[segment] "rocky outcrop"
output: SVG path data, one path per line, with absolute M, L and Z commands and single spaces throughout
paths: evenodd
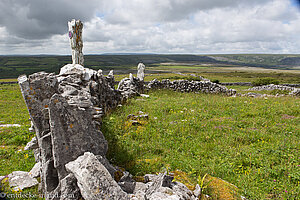
M 197 81 L 179 80 L 171 81 L 167 79 L 160 81 L 156 79 L 153 80 L 146 86 L 150 89 L 170 89 L 175 91 L 186 92 L 196 92 L 201 93 L 199 92 L 206 93 L 219 94 L 223 94 L 231 96 L 237 93 L 236 92 L 236 91 L 232 89 L 228 89 L 225 87 L 209 81 Z

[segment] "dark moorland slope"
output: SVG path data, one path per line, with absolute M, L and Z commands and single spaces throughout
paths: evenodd
M 85 55 L 85 67 L 96 69 L 108 70 L 112 69 L 119 70 L 124 70 L 124 73 L 128 73 L 129 69 L 135 68 L 138 62 L 142 62 L 149 66 L 156 66 L 161 63 L 171 63 L 204 64 L 215 64 L 219 66 L 222 65 L 239 67 L 240 66 L 259 67 L 273 69 L 292 69 L 295 67 L 300 66 L 300 55 L 276 55 L 254 54 L 216 55 L 189 55 L 185 54 L 181 55 L 177 54 L 172 55 L 164 54 L 148 54 L 144 55 L 136 54 L 130 55 Z M 26 74 L 28 75 L 39 71 L 54 72 L 58 73 L 59 69 L 64 65 L 71 62 L 71 56 L 56 56 L 44 55 L 42 56 L 0 56 L 0 78 L 15 78 L 22 74 Z

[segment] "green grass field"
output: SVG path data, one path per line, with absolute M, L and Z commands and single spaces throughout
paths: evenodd
M 150 92 L 150 99 L 135 98 L 131 100 L 124 106 L 105 118 L 102 130 L 110 144 L 108 156 L 114 163 L 123 167 L 135 175 L 157 172 L 167 168 L 171 171 L 178 169 L 187 173 L 192 177 L 202 176 L 206 173 L 227 180 L 240 188 L 243 195 L 250 199 L 296 199 L 300 194 L 300 165 L 299 161 L 300 157 L 299 148 L 300 124 L 299 99 L 290 97 L 274 98 L 259 98 L 255 99 L 243 98 L 234 98 L 215 95 L 176 93 L 163 90 Z M 140 110 L 149 114 L 149 120 L 142 120 L 140 126 L 132 126 L 126 115 L 137 114 Z

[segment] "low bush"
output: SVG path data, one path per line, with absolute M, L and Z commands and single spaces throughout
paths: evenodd
M 280 82 L 276 79 L 272 78 L 259 78 L 252 82 L 253 86 L 259 86 L 273 84 L 278 85 L 279 83 Z

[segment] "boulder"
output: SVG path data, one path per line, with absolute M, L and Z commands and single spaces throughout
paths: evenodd
M 79 186 L 82 195 L 85 200 L 106 199 L 117 200 L 122 199 L 123 200 L 129 199 L 129 197 L 114 180 L 111 176 L 106 168 L 99 161 L 94 154 L 89 152 L 85 152 L 82 156 L 78 157 L 75 161 L 72 161 L 66 164 L 66 169 L 76 177 L 78 186 Z

